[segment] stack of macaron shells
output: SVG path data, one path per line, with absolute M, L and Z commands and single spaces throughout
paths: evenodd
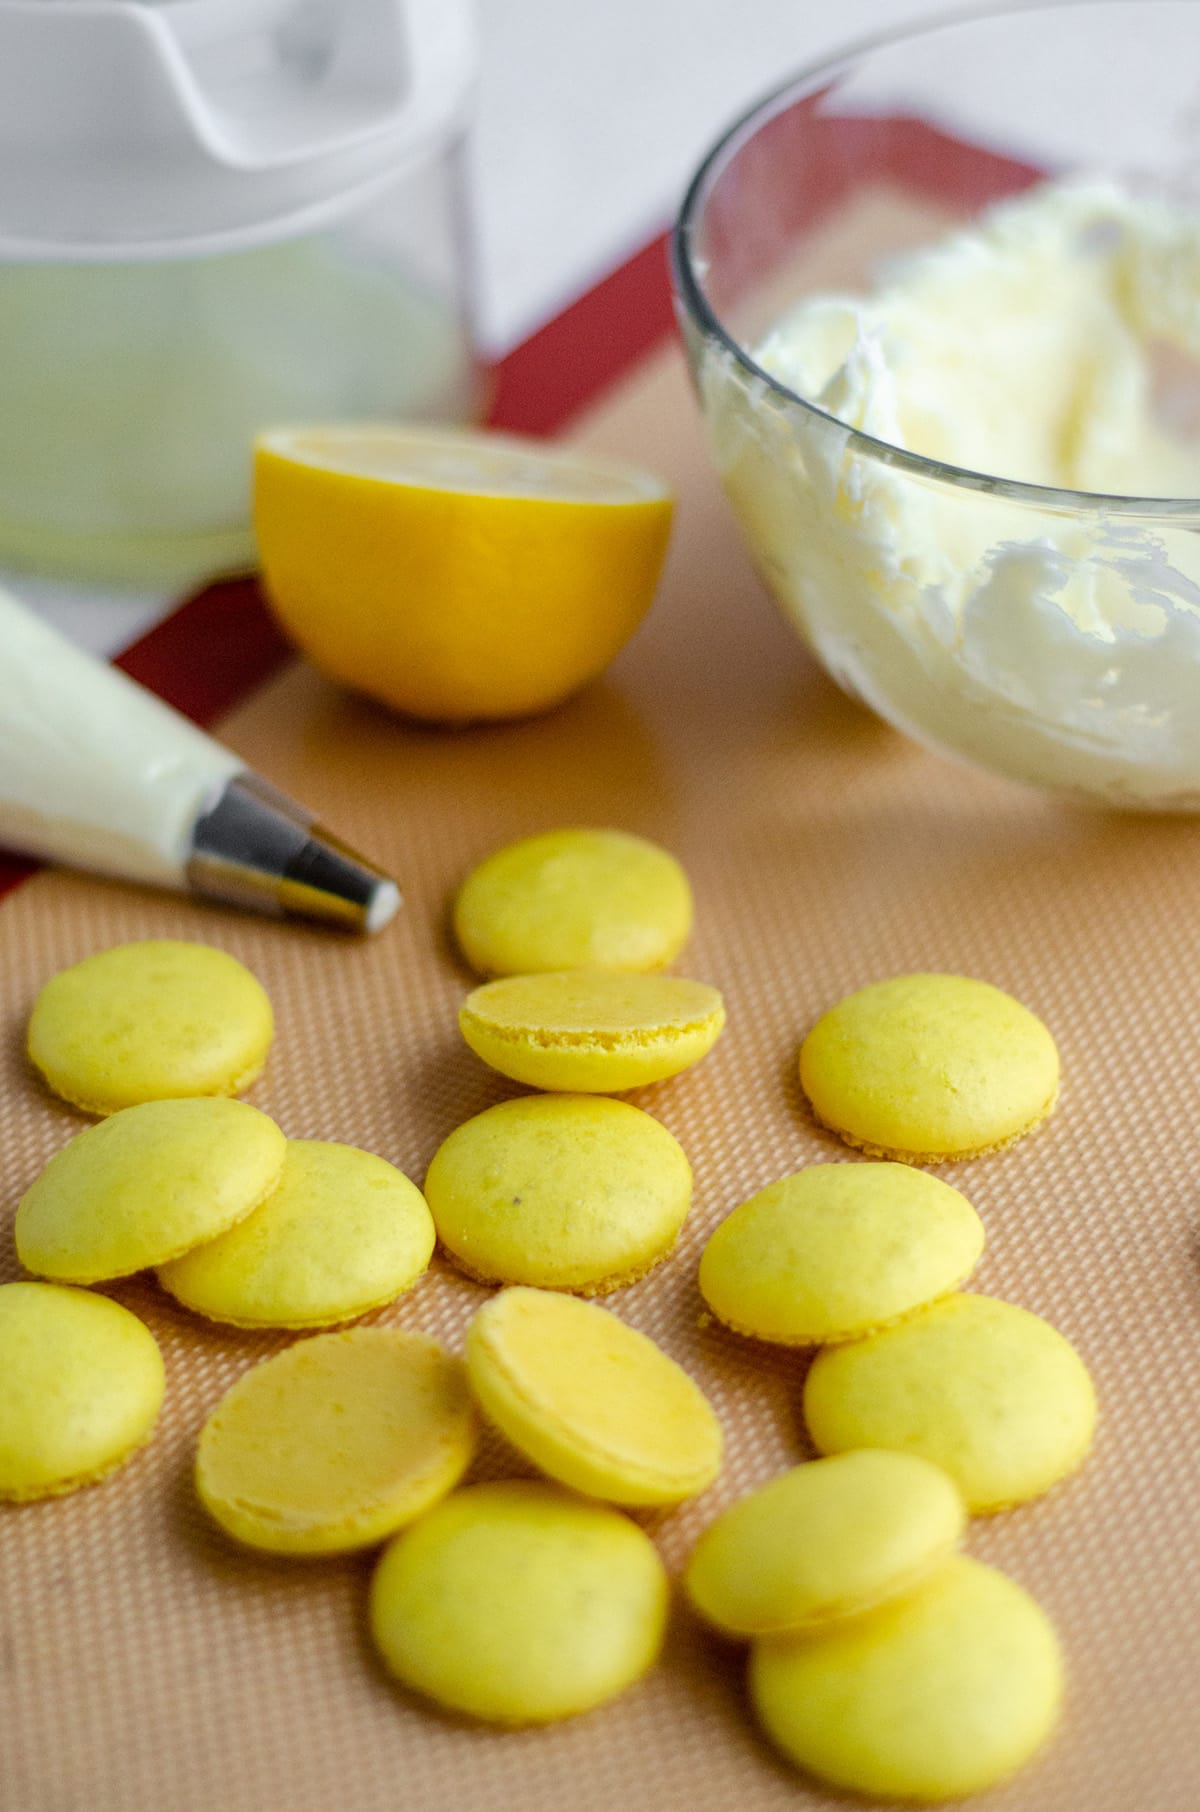
M 672 855 L 639 836 L 601 828 L 545 832 L 504 847 L 482 861 L 461 884 L 452 910 L 456 937 L 466 961 L 489 980 L 469 994 L 459 1013 L 460 1030 L 471 1049 L 500 1074 L 541 1092 L 498 1104 L 455 1130 L 436 1153 L 424 1187 L 443 1250 L 460 1269 L 477 1279 L 601 1295 L 640 1279 L 672 1249 L 691 1203 L 692 1174 L 686 1156 L 667 1129 L 645 1111 L 610 1097 L 676 1075 L 708 1054 L 725 1024 L 725 1007 L 716 988 L 660 972 L 679 955 L 692 927 L 693 903 L 687 876 Z
M 735 1209 L 714 1231 L 702 1255 L 698 1283 L 709 1310 L 738 1335 L 817 1352 L 804 1382 L 804 1421 L 820 1456 L 731 1507 L 700 1539 L 685 1582 L 695 1608 L 724 1633 L 753 1641 L 749 1696 L 768 1735 L 794 1762 L 838 1787 L 905 1799 L 940 1800 L 984 1788 L 1014 1771 L 1039 1747 L 1055 1723 L 1062 1692 L 1062 1662 L 1052 1627 L 1038 1606 L 1009 1578 L 955 1553 L 966 1515 L 995 1513 L 1040 1496 L 1083 1464 L 1094 1434 L 1097 1401 L 1088 1371 L 1070 1343 L 1046 1321 L 1009 1303 L 961 1291 L 984 1251 L 984 1227 L 964 1195 L 916 1166 L 999 1150 L 1045 1119 L 1058 1097 L 1058 1054 L 1048 1030 L 1026 1009 L 996 988 L 963 977 L 916 974 L 861 990 L 824 1015 L 801 1047 L 801 1082 L 819 1120 L 878 1161 L 817 1164 L 769 1186 Z

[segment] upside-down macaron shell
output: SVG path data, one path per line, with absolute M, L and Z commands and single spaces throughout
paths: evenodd
M 707 1400 L 688 1374 L 650 1339 L 598 1305 L 556 1293 L 518 1287 L 502 1291 L 477 1313 L 468 1332 L 466 1355 L 471 1387 L 486 1414 L 517 1449 L 548 1475 L 585 1494 L 626 1506 L 668 1504 L 696 1495 L 711 1483 L 721 1468 L 721 1428 Z
M 201 1431 L 194 1474 L 200 1500 L 228 1535 L 253 1548 L 297 1556 L 342 1553 L 372 1546 L 426 1511 L 457 1484 L 474 1454 L 478 1428 L 462 1363 L 426 1337 L 392 1328 L 368 1327 L 318 1335 L 296 1343 L 245 1373 L 216 1406 Z
M 467 1044 L 490 1066 L 510 1078 L 539 1089 L 599 1093 L 619 1092 L 668 1078 L 697 1062 L 713 1047 L 726 1021 L 719 991 L 703 983 L 671 977 L 577 970 L 501 978 L 471 992 L 460 1011 L 459 1024 Z

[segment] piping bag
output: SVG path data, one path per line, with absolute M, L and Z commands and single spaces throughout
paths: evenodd
M 276 916 L 295 917 L 361 932 L 377 931 L 391 919 L 402 901 L 394 880 L 314 822 L 312 815 L 135 681 L 74 645 L 5 592 L 0 591 L 0 845 L 54 863 L 187 892 Z

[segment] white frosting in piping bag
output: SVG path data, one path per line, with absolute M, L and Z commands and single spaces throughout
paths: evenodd
M 893 267 L 874 296 L 812 296 L 784 317 L 754 353 L 757 363 L 835 420 L 790 405 L 718 347 L 707 348 L 700 381 L 720 471 L 764 576 L 802 632 L 844 684 L 914 735 L 1013 777 L 1127 805 L 1200 807 L 1200 215 L 1103 184 L 1048 183 Z M 1065 490 L 1194 500 L 1175 513 L 1013 500 L 892 466 L 855 443 L 847 428 L 974 473 Z
M 183 887 L 195 818 L 246 765 L 134 681 L 75 646 L 9 596 L 0 591 L 0 845 L 46 859 L 159 885 Z

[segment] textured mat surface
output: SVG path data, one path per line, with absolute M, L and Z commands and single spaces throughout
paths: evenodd
M 38 875 L 0 906 L 0 1278 L 17 1276 L 8 1227 L 21 1188 L 82 1121 L 41 1092 L 21 1059 L 22 1026 L 38 983 L 59 967 L 119 939 L 168 934 L 216 941 L 253 966 L 277 1004 L 278 1042 L 253 1099 L 295 1136 L 343 1139 L 383 1153 L 417 1179 L 451 1127 L 511 1091 L 460 1044 L 453 1015 L 469 981 L 445 940 L 446 901 L 466 867 L 507 838 L 566 823 L 618 824 L 661 840 L 687 863 L 698 897 L 698 928 L 681 968 L 725 989 L 730 1029 L 695 1072 L 632 1096 L 680 1137 L 696 1168 L 695 1205 L 673 1258 L 608 1306 L 667 1345 L 711 1393 L 728 1435 L 725 1475 L 700 1502 L 647 1520 L 674 1571 L 718 1507 L 806 1452 L 796 1413 L 804 1362 L 702 1326 L 694 1275 L 706 1234 L 739 1200 L 791 1168 L 850 1155 L 812 1124 L 793 1081 L 797 1040 L 826 1005 L 857 984 L 912 968 L 959 970 L 1005 986 L 1046 1018 L 1062 1045 L 1065 1089 L 1052 1122 L 1009 1153 L 943 1171 L 980 1209 L 991 1242 L 975 1286 L 1046 1315 L 1076 1343 L 1097 1376 L 1104 1416 L 1087 1470 L 1039 1504 L 970 1528 L 970 1551 L 1010 1570 L 1050 1608 L 1070 1658 L 1070 1700 L 1061 1736 L 1033 1768 L 986 1800 L 998 1812 L 1192 1812 L 1200 1803 L 1200 1561 L 1197 1557 L 1200 1169 L 1196 931 L 1200 846 L 1194 823 L 1090 817 L 927 757 L 845 701 L 807 661 L 752 579 L 707 466 L 679 362 L 673 354 L 644 371 L 585 424 L 583 439 L 654 463 L 677 484 L 682 502 L 668 579 L 651 619 L 606 680 L 543 722 L 445 735 L 403 726 L 296 666 L 224 722 L 223 735 L 253 763 L 402 877 L 408 909 L 379 939 L 360 945 L 70 875 Z M 227 1384 L 284 1340 L 208 1328 L 139 1279 L 112 1292 L 147 1319 L 166 1350 L 170 1392 L 157 1440 L 117 1477 L 74 1498 L 0 1513 L 0 1805 L 4 1812 L 380 1812 L 442 1805 L 488 1812 L 719 1811 L 844 1807 L 778 1764 L 743 1714 L 740 1655 L 677 1613 L 664 1664 L 616 1705 L 553 1730 L 499 1735 L 446 1721 L 390 1687 L 363 1636 L 368 1560 L 280 1566 L 233 1551 L 194 1506 L 188 1475 L 197 1428 Z M 428 1331 L 455 1347 L 484 1292 L 438 1262 L 412 1294 L 372 1319 Z M 520 1470 L 496 1442 L 480 1458 L 478 1477 Z

